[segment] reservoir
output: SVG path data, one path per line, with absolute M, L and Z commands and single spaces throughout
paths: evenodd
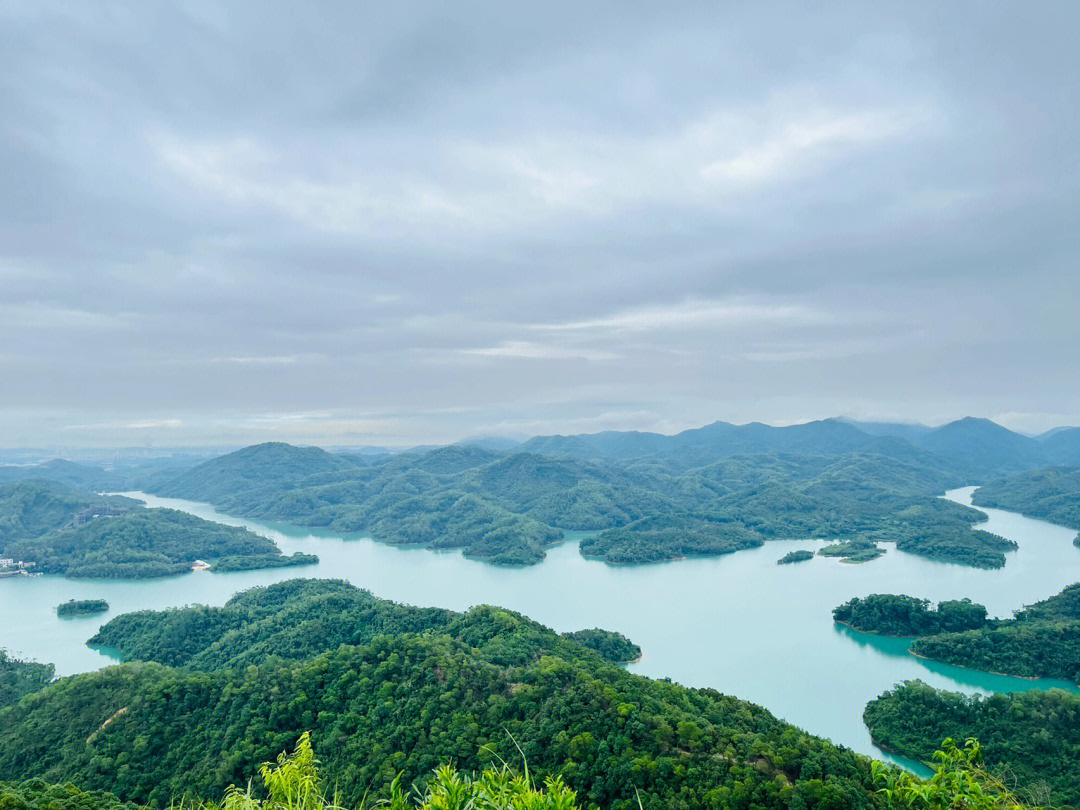
M 1047 597 L 1080 580 L 1080 549 L 1073 545 L 1075 531 L 1005 511 L 983 508 L 988 520 L 980 527 L 1018 542 L 1003 569 L 991 571 L 932 561 L 898 551 L 889 543 L 884 557 L 857 566 L 822 557 L 787 566 L 775 561 L 792 549 L 818 549 L 824 541 L 771 541 L 760 547 L 723 556 L 638 565 L 613 565 L 581 557 L 576 544 L 585 533 L 569 532 L 540 565 L 507 568 L 464 558 L 459 552 L 393 547 L 358 536 L 221 515 L 206 504 L 125 492 L 154 506 L 174 507 L 210 520 L 244 526 L 274 539 L 285 553 L 300 551 L 318 554 L 321 563 L 308 567 L 227 573 L 199 572 L 153 580 L 71 580 L 54 575 L 0 580 L 0 646 L 21 657 L 54 663 L 60 676 L 96 669 L 116 661 L 84 645 L 100 625 L 123 612 L 197 604 L 220 605 L 238 591 L 300 576 L 346 579 L 378 596 L 410 604 L 463 610 L 487 602 L 519 611 L 559 631 L 598 627 L 621 631 L 643 648 L 643 659 L 628 667 L 633 672 L 724 692 L 763 705 L 782 718 L 834 742 L 877 757 L 886 757 L 872 743 L 860 716 L 866 703 L 900 681 L 918 678 L 938 688 L 969 692 L 1012 691 L 1058 687 L 1080 692 L 1076 685 L 1061 681 L 1032 681 L 989 674 L 918 659 L 907 653 L 908 640 L 862 635 L 832 622 L 831 609 L 850 598 L 875 593 L 903 593 L 936 601 L 965 597 L 985 605 L 993 617 L 1008 617 L 1014 609 Z M 107 599 L 108 613 L 64 619 L 56 617 L 55 606 L 71 599 Z M 948 498 L 969 505 L 974 486 L 946 493 Z

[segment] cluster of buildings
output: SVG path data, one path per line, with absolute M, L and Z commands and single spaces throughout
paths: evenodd
M 0 577 L 23 576 L 33 576 L 32 568 L 37 564 L 35 562 L 17 561 L 12 558 L 0 558 Z

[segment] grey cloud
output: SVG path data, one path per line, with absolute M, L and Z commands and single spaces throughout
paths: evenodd
M 790 421 L 836 414 L 936 419 L 968 413 L 997 416 L 1028 429 L 1080 419 L 1080 340 L 1074 308 L 1080 297 L 1080 176 L 1075 4 L 834 5 L 808 12 L 799 4 L 549 4 L 185 3 L 79 4 L 7 3 L 0 14 L 0 444 L 234 441 L 280 436 L 331 442 L 349 436 L 395 444 L 447 440 L 474 433 L 585 429 L 589 426 L 673 429 L 716 419 Z

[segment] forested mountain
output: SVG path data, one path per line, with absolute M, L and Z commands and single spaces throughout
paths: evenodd
M 299 447 L 277 442 L 271 442 L 252 446 L 206 461 L 170 480 L 155 491 L 171 497 L 214 502 L 225 492 L 235 496 L 270 487 L 280 490 L 307 477 L 320 473 L 328 473 L 351 469 L 363 463 L 359 458 L 335 455 L 315 447 Z
M 1038 440 L 1009 430 L 987 419 L 968 417 L 944 425 L 916 438 L 917 445 L 948 460 L 981 478 L 989 473 L 1031 468 L 1045 463 L 1044 447 Z
M 1058 467 L 1021 472 L 987 483 L 974 492 L 973 502 L 977 505 L 999 508 L 1018 512 L 1075 529 L 1080 530 L 1080 468 L 1064 468 Z
M 199 559 L 211 562 L 217 571 L 317 563 L 317 558 L 311 555 L 283 556 L 273 541 L 242 528 L 226 526 L 171 509 L 145 509 L 124 498 L 117 500 L 126 512 L 89 519 L 79 525 L 70 525 L 76 512 L 114 501 L 80 494 L 54 484 L 24 482 L 16 496 L 9 499 L 20 507 L 4 535 L 0 535 L 0 556 L 34 563 L 34 572 L 62 574 L 73 577 L 145 578 L 186 572 Z
M 0 708 L 16 704 L 23 696 L 42 689 L 53 679 L 55 672 L 54 665 L 23 661 L 10 657 L 5 650 L 0 649 Z
M 919 681 L 911 681 L 887 692 L 867 705 L 864 718 L 875 742 L 889 750 L 926 763 L 945 737 L 957 740 L 979 739 L 990 770 L 1001 774 L 1010 782 L 1014 781 L 1041 800 L 1031 803 L 1061 807 L 1080 807 L 1080 697 L 1061 690 L 1034 690 L 984 696 L 939 691 Z
M 519 451 L 508 455 L 473 447 L 442 447 L 420 455 L 404 454 L 371 464 L 340 463 L 306 449 L 275 445 L 238 452 L 213 460 L 158 488 L 161 495 L 200 495 L 228 513 L 366 533 L 384 542 L 463 548 L 466 554 L 495 562 L 530 563 L 543 559 L 545 546 L 561 538 L 563 529 L 602 531 L 582 544 L 582 552 L 614 562 L 638 562 L 726 552 L 758 545 L 769 538 L 855 538 L 893 542 L 903 551 L 981 567 L 1001 567 L 1012 544 L 970 527 L 982 514 L 936 497 L 962 481 L 933 456 L 909 447 L 892 456 L 863 453 L 815 456 L 797 453 L 732 456 L 692 470 L 656 456 L 620 461 L 591 461 Z M 813 431 L 848 435 L 856 429 L 832 420 Z M 188 487 L 206 471 L 196 494 Z M 291 451 L 298 457 L 295 466 L 287 462 Z
M 919 639 L 912 645 L 912 653 L 959 666 L 1023 677 L 1044 677 L 1065 679 L 1080 683 L 1080 582 L 1066 588 L 1059 594 L 1018 611 L 1014 619 L 995 621 L 980 629 L 934 635 Z
M 311 730 L 330 784 L 339 785 L 345 804 L 355 806 L 367 790 L 380 796 L 399 771 L 407 784 L 447 760 L 468 771 L 490 762 L 527 760 L 534 775 L 560 774 L 584 802 L 624 810 L 637 806 L 638 791 L 646 808 L 738 806 L 766 808 L 870 808 L 882 803 L 872 789 L 869 760 L 796 729 L 755 706 L 708 689 L 693 689 L 629 674 L 577 641 L 559 635 L 513 612 L 483 606 L 451 617 L 445 628 L 375 636 L 360 646 L 344 645 L 302 661 L 286 661 L 274 651 L 280 640 L 285 657 L 293 652 L 294 633 L 251 634 L 263 661 L 247 667 L 243 642 L 235 649 L 237 666 L 207 671 L 171 668 L 157 663 L 129 663 L 55 682 L 33 698 L 0 712 L 0 773 L 73 781 L 87 789 L 107 789 L 128 800 L 165 802 L 184 791 L 216 796 L 229 783 L 242 784 L 260 763 L 293 746 L 303 731 Z M 324 620 L 332 624 L 337 612 L 328 603 Z M 149 644 L 169 646 L 169 632 Z M 149 623 L 143 620 L 136 632 L 145 634 Z M 168 627 L 176 614 L 162 615 Z

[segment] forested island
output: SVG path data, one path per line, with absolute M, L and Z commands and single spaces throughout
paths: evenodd
M 864 718 L 875 742 L 885 749 L 927 763 L 944 738 L 980 740 L 987 763 L 993 772 L 1009 775 L 1028 793 L 1038 799 L 1031 804 L 1067 807 L 1080 806 L 1080 696 L 1060 690 L 1035 690 L 987 696 L 962 694 L 937 690 L 919 681 L 909 681 L 884 694 L 866 706 Z
M 453 446 L 372 461 L 277 443 L 254 446 L 211 460 L 177 476 L 147 484 L 156 494 L 209 502 L 229 514 L 365 533 L 386 543 L 462 549 L 466 555 L 499 563 L 536 563 L 567 529 L 598 532 L 581 542 L 581 553 L 611 562 L 649 562 L 705 554 L 720 554 L 755 547 L 770 539 L 826 538 L 851 542 L 848 561 L 862 561 L 880 553 L 870 547 L 888 541 L 904 552 L 979 567 L 1001 567 L 1013 543 L 971 527 L 983 517 L 979 511 L 936 497 L 965 480 L 945 459 L 897 440 L 869 436 L 845 423 L 829 421 L 785 428 L 781 438 L 738 444 L 747 454 L 731 454 L 718 446 L 711 456 L 666 453 L 614 458 L 586 453 L 582 458 L 517 451 L 506 453 L 473 446 Z M 557 443 L 530 442 L 526 447 L 557 447 Z
M 813 551 L 807 550 L 794 550 L 786 554 L 777 560 L 777 564 L 790 564 L 812 560 L 815 555 Z
M 90 615 L 108 611 L 109 607 L 109 603 L 105 600 L 101 599 L 96 599 L 76 600 L 72 599 L 57 606 L 56 611 L 58 616 L 63 617 Z
M 1058 678 L 1080 683 L 1080 582 L 1066 588 L 1059 594 L 1018 611 L 1013 619 L 995 621 L 980 629 L 934 635 L 919 639 L 911 647 L 913 654 L 955 665 L 1021 677 L 1040 678 Z
M 630 674 L 575 639 L 561 636 L 511 611 L 484 606 L 461 614 L 386 603 L 343 583 L 294 582 L 241 594 L 222 609 L 193 608 L 112 620 L 102 631 L 101 640 L 117 644 L 131 662 L 52 683 L 36 699 L 0 713 L 0 773 L 75 782 L 85 789 L 107 789 L 123 799 L 164 803 L 186 791 L 203 796 L 219 795 L 228 784 L 243 784 L 259 764 L 292 747 L 306 729 L 321 755 L 327 782 L 339 786 L 345 804 L 357 806 L 365 792 L 382 796 L 400 771 L 406 785 L 449 759 L 466 771 L 525 757 L 534 775 L 560 775 L 584 803 L 630 810 L 640 797 L 646 808 L 727 806 L 871 808 L 877 804 L 868 760 L 790 726 L 758 707 L 708 689 L 691 689 Z M 141 656 L 178 663 L 178 667 L 132 660 Z M 124 767 L 101 767 L 123 757 Z M 364 630 L 368 615 L 379 631 Z
M 932 607 L 929 600 L 904 595 L 872 594 L 866 597 L 854 598 L 832 610 L 834 620 L 861 632 L 902 637 L 922 636 L 939 633 L 972 630 L 987 626 L 987 609 L 966 599 L 943 601 Z
M 826 557 L 839 557 L 842 562 L 856 564 L 871 561 L 887 553 L 875 543 L 869 540 L 857 539 L 831 544 L 818 550 L 817 554 Z
M 316 556 L 298 553 L 285 557 L 271 540 L 240 527 L 226 526 L 171 509 L 147 509 L 131 499 L 98 496 L 52 482 L 28 480 L 0 485 L 0 515 L 0 556 L 32 564 L 34 572 L 59 574 L 82 578 L 145 578 L 171 575 L 190 571 L 197 559 L 209 562 L 214 570 L 228 571 L 317 563 Z

